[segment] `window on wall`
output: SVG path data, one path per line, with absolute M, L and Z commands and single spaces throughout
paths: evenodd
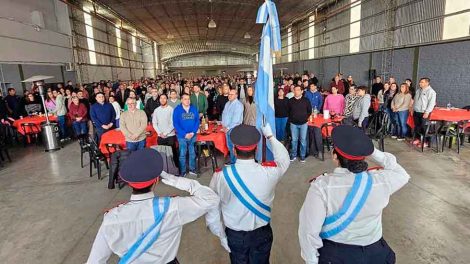
M 292 62 L 292 55 L 293 51 L 292 46 L 293 42 L 292 33 L 292 27 L 290 27 L 288 28 L 287 43 L 287 48 L 288 58 L 288 62 Z
M 444 18 L 443 37 L 444 40 L 457 38 L 469 36 L 470 18 L 470 12 L 466 12 L 454 15 L 450 15 L 454 13 L 463 11 L 464 10 L 470 9 L 470 0 L 445 0 L 445 15 L 449 15 Z
M 361 1 L 353 0 L 351 0 L 352 5 L 350 13 L 350 53 L 352 53 L 359 52 L 360 46 L 360 34 L 361 20 L 360 22 L 361 16 Z
M 314 44 L 315 26 L 314 22 L 315 18 L 313 15 L 309 17 L 308 32 L 308 57 L 309 59 L 313 59 L 315 56 Z
M 85 12 L 84 11 L 85 30 L 86 30 L 89 58 L 90 64 L 97 64 L 96 57 L 94 41 L 93 29 L 92 24 L 92 19 L 91 15 Z
M 115 28 L 116 37 L 117 47 L 117 52 L 119 59 L 120 66 L 123 66 L 122 53 L 121 46 L 122 48 L 122 41 L 121 32 L 119 28 Z
M 159 59 L 158 55 L 158 51 L 157 44 L 156 42 L 153 42 L 154 46 L 154 52 L 155 68 L 158 69 L 159 69 L 158 59 Z
M 137 51 L 136 38 L 133 36 L 131 36 L 132 40 L 132 49 L 135 54 Z

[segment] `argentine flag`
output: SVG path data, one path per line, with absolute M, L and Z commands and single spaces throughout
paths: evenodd
M 263 118 L 271 127 L 274 136 L 276 134 L 275 127 L 274 96 L 273 68 L 272 65 L 272 52 L 281 50 L 281 43 L 280 28 L 276 6 L 273 1 L 267 0 L 261 5 L 258 11 L 256 22 L 258 24 L 264 24 L 260 43 L 259 60 L 257 75 L 257 79 L 255 85 L 255 100 L 257 108 L 257 128 L 260 129 L 263 124 Z M 270 144 L 267 141 L 266 161 L 272 161 L 273 157 Z M 258 145 L 257 161 L 262 161 L 262 140 Z

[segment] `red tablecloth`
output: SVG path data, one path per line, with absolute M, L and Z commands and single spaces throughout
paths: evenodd
M 318 114 L 316 118 L 313 119 L 313 123 L 312 121 L 311 123 L 309 119 L 308 125 L 310 126 L 314 126 L 320 128 L 323 124 L 331 122 L 341 122 L 343 118 L 342 116 L 335 116 L 335 118 L 333 119 L 324 119 L 322 114 Z
M 327 123 L 332 122 L 341 122 L 344 117 L 342 116 L 335 116 L 335 118 L 333 119 L 324 119 L 322 114 L 318 114 L 316 118 L 313 119 L 313 122 L 308 121 L 308 126 L 313 127 L 321 128 L 321 126 Z M 327 135 L 331 135 L 331 132 L 333 128 L 330 126 L 326 128 L 325 128 L 321 131 L 323 136 L 326 137 Z
M 457 122 L 466 120 L 470 120 L 470 111 L 463 109 L 459 109 L 457 108 L 453 109 L 449 109 L 440 107 L 436 107 L 431 113 L 429 119 L 433 121 L 440 121 Z M 412 117 L 412 114 L 410 114 L 407 123 L 411 128 L 414 128 L 414 121 Z
M 123 135 L 122 131 L 115 129 L 114 129 L 103 134 L 101 138 L 100 145 L 99 147 L 101 152 L 104 154 L 108 154 L 108 152 L 106 148 L 106 144 L 119 144 L 122 149 L 126 149 L 126 144 L 124 135 Z M 145 130 L 151 134 L 147 135 L 146 142 L 146 147 L 157 145 L 157 134 L 152 126 L 152 125 L 149 124 Z
M 35 124 L 38 128 L 39 131 L 33 131 L 35 132 L 39 132 L 41 131 L 41 127 L 40 125 L 41 123 L 46 121 L 46 117 L 44 116 L 32 116 L 30 117 L 24 117 L 23 119 L 19 119 L 14 121 L 13 126 L 16 127 L 17 131 L 23 135 L 25 134 L 25 132 L 21 127 L 21 124 L 30 123 Z M 54 116 L 49 116 L 49 120 L 52 121 L 56 121 L 58 117 Z M 27 132 L 32 132 L 30 131 L 25 131 Z M 27 128 L 30 130 L 32 129 Z
M 209 134 L 205 135 L 198 134 L 197 137 L 197 141 L 210 141 L 214 143 L 216 149 L 218 150 L 226 156 L 227 156 L 229 152 L 226 141 L 226 135 L 224 132 L 220 131 L 222 128 L 222 126 L 218 126 L 217 131 L 213 133 L 214 129 L 214 125 L 210 123 L 209 128 Z
M 211 124 L 209 128 L 209 134 L 205 135 L 198 134 L 196 141 L 209 141 L 214 142 L 215 148 L 225 155 L 224 156 L 228 155 L 229 151 L 227 147 L 225 133 L 220 131 L 221 127 L 220 125 L 217 132 L 212 132 L 214 126 Z M 107 154 L 106 144 L 118 144 L 122 149 L 126 148 L 125 138 L 120 130 L 112 130 L 107 132 L 102 135 L 99 148 L 103 154 Z M 157 145 L 157 139 L 158 135 L 151 124 L 147 125 L 147 131 L 151 133 L 147 138 L 146 143 L 146 147 Z

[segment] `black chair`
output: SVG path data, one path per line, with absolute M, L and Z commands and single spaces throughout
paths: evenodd
M 7 142 L 8 136 L 7 128 L 4 124 L 0 125 L 0 160 L 1 158 L 0 166 L 4 167 L 3 166 L 3 164 L 5 160 L 5 155 L 8 160 L 8 161 L 11 162 L 12 162 L 8 149 L 8 140 Z
M 81 135 L 78 137 L 80 149 L 80 154 L 81 168 L 85 167 L 84 166 L 83 161 L 83 157 L 85 153 L 88 153 L 90 156 L 90 143 L 88 135 Z
M 323 143 L 322 154 L 321 160 L 324 161 L 325 150 L 325 146 L 329 152 L 331 149 L 332 144 L 331 131 L 332 131 L 334 127 L 339 126 L 340 124 L 336 122 L 329 122 L 324 124 L 321 127 L 321 131 Z
M 200 169 L 200 161 L 202 157 L 204 160 L 205 166 L 207 166 L 207 159 L 209 158 L 211 161 L 212 169 L 215 173 L 215 169 L 219 166 L 217 164 L 217 160 L 215 154 L 215 146 L 213 142 L 209 141 L 197 141 L 196 144 L 197 155 L 196 156 L 196 165 L 199 171 Z M 200 174 L 198 172 L 198 178 Z
M 436 121 L 425 120 L 425 129 L 424 134 L 421 134 L 420 137 L 421 145 L 420 143 L 421 152 L 424 152 L 424 147 L 426 138 L 427 139 L 429 139 L 429 147 L 432 147 L 433 142 L 437 143 L 436 144 L 436 147 L 435 151 L 439 153 L 440 143 L 440 126 L 441 128 L 440 122 Z
M 107 158 L 100 150 L 97 144 L 93 139 L 89 138 L 90 146 L 90 150 L 89 154 L 90 160 L 90 168 L 89 170 L 91 178 L 93 175 L 93 168 L 97 168 L 97 173 L 98 179 L 101 179 L 101 162 L 103 162 L 108 170 L 109 170 L 109 166 Z
M 439 132 L 442 142 L 441 151 L 443 152 L 445 146 L 448 140 L 449 146 L 448 144 L 449 149 L 452 148 L 452 143 L 453 139 L 456 139 L 457 143 L 457 153 L 460 153 L 460 139 L 461 141 L 460 132 L 460 122 L 445 122 L 441 127 Z
M 21 123 L 20 126 L 23 133 L 23 139 L 24 147 L 26 147 L 28 143 L 30 143 L 32 138 L 36 142 L 34 143 L 39 144 L 39 138 L 38 136 L 41 132 L 40 128 L 35 124 L 33 123 Z

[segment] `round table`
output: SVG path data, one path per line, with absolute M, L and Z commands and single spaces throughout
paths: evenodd
M 126 149 L 126 144 L 125 137 L 121 131 L 117 129 L 115 129 L 107 132 L 102 135 L 99 147 L 101 152 L 106 155 L 107 153 L 108 155 L 108 150 L 106 149 L 106 145 L 109 144 L 114 144 L 119 145 L 121 149 Z M 157 145 L 157 134 L 154 129 L 152 125 L 149 124 L 146 129 L 147 133 L 146 143 L 146 147 Z
M 19 119 L 14 121 L 13 125 L 17 130 L 20 134 L 25 135 L 25 132 L 37 132 L 39 133 L 42 129 L 40 124 L 46 121 L 46 117 L 37 115 L 38 116 L 30 116 Z M 26 127 L 27 130 L 30 130 L 28 131 L 23 131 L 22 127 L 20 126 L 23 124 L 33 124 L 37 126 L 38 131 L 31 131 L 31 127 Z M 49 116 L 49 120 L 52 121 L 56 121 L 58 117 L 54 116 Z
M 470 121 L 470 111 L 466 110 L 467 109 L 452 108 L 450 109 L 442 107 L 435 107 L 431 113 L 428 120 L 435 121 L 460 122 L 461 121 Z M 407 123 L 411 128 L 415 127 L 412 113 L 410 113 Z
M 210 125 L 209 123 L 209 129 L 207 133 L 208 134 L 203 134 L 199 133 L 198 132 L 196 141 L 206 141 L 213 142 L 216 149 L 220 151 L 225 156 L 227 156 L 229 152 L 226 141 L 226 133 L 221 131 L 222 127 L 223 126 L 217 126 L 217 129 L 213 129 L 215 128 L 215 124 L 211 123 Z
M 202 134 L 198 133 L 196 141 L 204 141 L 213 142 L 216 149 L 218 150 L 226 156 L 228 155 L 229 151 L 227 147 L 225 133 L 219 130 L 223 127 L 219 126 L 218 131 L 214 132 L 214 124 L 210 124 L 209 128 L 209 132 L 206 134 Z M 99 148 L 103 154 L 108 154 L 106 147 L 107 144 L 114 144 L 119 145 L 122 150 L 126 148 L 125 138 L 121 130 L 115 129 L 105 133 L 102 135 Z M 158 135 L 151 124 L 149 124 L 146 130 L 149 135 L 147 135 L 146 143 L 146 147 L 157 145 L 157 141 Z

